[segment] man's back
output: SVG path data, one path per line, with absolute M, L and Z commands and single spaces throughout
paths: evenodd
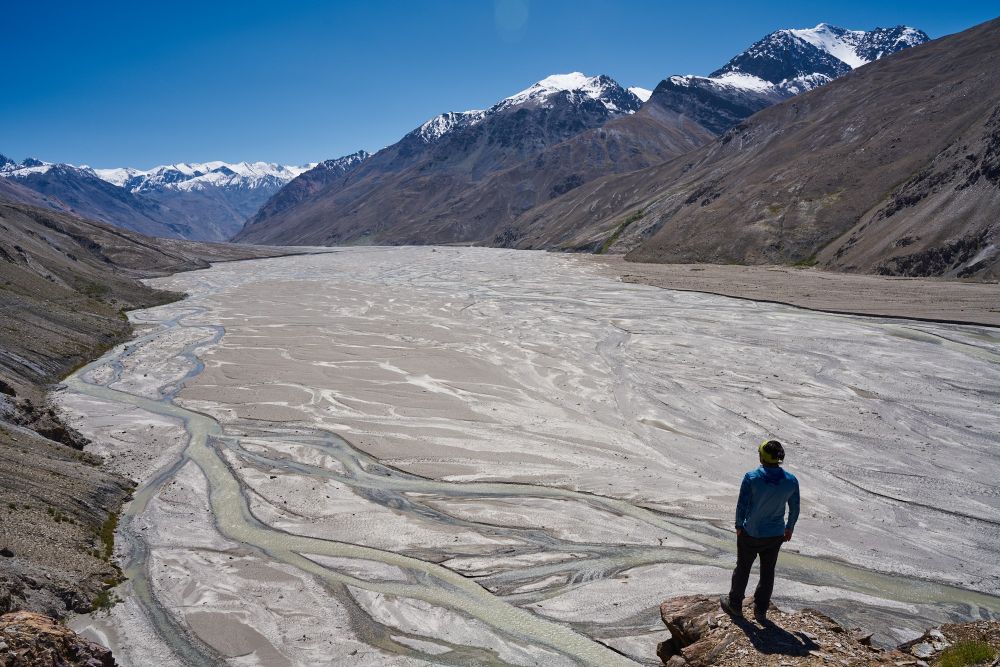
M 736 527 L 757 538 L 775 537 L 783 535 L 794 528 L 799 512 L 799 485 L 795 476 L 777 466 L 761 466 L 744 476 L 737 506 Z M 789 509 L 787 523 L 785 517 L 786 504 Z

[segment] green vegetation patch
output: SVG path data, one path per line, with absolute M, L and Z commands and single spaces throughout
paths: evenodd
M 93 605 L 95 609 L 104 610 L 109 610 L 116 604 L 123 601 L 113 590 L 107 589 L 109 590 L 101 590 L 95 597 L 93 601 Z
M 617 226 L 615 230 L 604 242 L 595 254 L 604 254 L 618 239 L 627 227 L 633 223 L 643 218 L 645 214 L 643 209 L 639 209 L 628 216 Z
M 79 288 L 80 293 L 90 298 L 99 299 L 109 294 L 111 290 L 109 286 L 90 281 L 88 281 L 81 284 Z
M 988 643 L 981 641 L 968 640 L 958 642 L 943 651 L 939 659 L 935 664 L 941 667 L 965 667 L 975 665 L 989 661 L 996 657 L 997 653 Z
M 119 513 L 115 512 L 110 514 L 102 526 L 99 532 L 99 536 L 103 547 L 103 551 L 102 556 L 105 561 L 110 561 L 112 557 L 114 548 L 114 536 L 119 520 Z
M 799 260 L 792 264 L 793 267 L 802 268 L 807 268 L 812 267 L 819 263 L 816 254 L 813 254 L 808 257 Z

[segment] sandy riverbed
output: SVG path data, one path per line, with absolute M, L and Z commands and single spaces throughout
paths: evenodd
M 601 642 L 639 662 L 655 663 L 654 645 L 665 636 L 654 609 L 667 595 L 723 590 L 728 576 L 731 514 L 741 474 L 754 465 L 755 444 L 769 435 L 788 443 L 788 466 L 803 484 L 803 515 L 776 592 L 780 603 L 822 606 L 842 618 L 875 624 L 884 640 L 901 639 L 928 620 L 999 611 L 1000 495 L 996 484 L 1000 334 L 997 329 L 823 314 L 787 307 L 617 282 L 599 265 L 571 257 L 532 252 L 447 248 L 365 249 L 226 265 L 154 281 L 156 287 L 190 292 L 186 301 L 135 314 L 150 334 L 117 363 L 90 367 L 83 377 L 139 397 L 167 396 L 200 359 L 205 369 L 187 381 L 172 403 L 213 418 L 224 432 L 210 446 L 235 484 L 257 528 L 223 522 L 210 468 L 180 459 L 187 440 L 182 419 L 80 392 L 62 392 L 61 405 L 119 469 L 159 484 L 131 528 L 149 551 L 143 567 L 163 621 L 132 598 L 105 619 L 78 621 L 116 646 L 123 664 L 169 663 L 184 637 L 195 636 L 193 656 L 225 657 L 234 664 L 382 664 L 467 663 L 554 664 L 602 660 Z M 450 575 L 470 577 L 481 585 L 456 598 L 445 595 Z M 921 582 L 927 579 L 987 594 L 981 596 Z M 342 545 L 361 545 L 376 550 L 348 557 Z M 155 474 L 179 460 L 183 463 L 165 480 Z
M 645 264 L 625 261 L 622 256 L 581 255 L 580 260 L 606 267 L 607 275 L 620 278 L 625 282 L 655 286 L 668 289 L 696 291 L 752 300 L 778 302 L 820 311 L 869 315 L 1000 326 L 1000 285 L 929 278 L 889 277 L 859 274 L 848 274 L 785 266 L 753 266 L 694 264 Z

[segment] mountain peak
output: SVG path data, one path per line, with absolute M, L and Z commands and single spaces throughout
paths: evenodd
M 822 84 L 881 57 L 930 40 L 924 31 L 905 26 L 890 28 L 876 28 L 870 31 L 852 30 L 826 23 L 820 23 L 813 28 L 785 29 L 773 32 L 756 42 L 708 77 L 717 80 L 728 75 L 738 74 L 754 78 L 750 82 L 757 88 L 760 81 L 786 88 L 794 94 Z M 739 84 L 742 78 L 734 78 L 735 83 Z
M 642 88 L 626 89 L 606 75 L 588 76 L 580 72 L 573 72 L 566 74 L 556 74 L 548 76 L 529 87 L 502 100 L 486 110 L 471 110 L 459 112 L 448 112 L 432 117 L 406 136 L 418 139 L 426 144 L 435 142 L 453 131 L 477 125 L 490 116 L 516 108 L 528 106 L 540 108 L 551 106 L 554 96 L 565 95 L 570 102 L 577 104 L 589 100 L 600 102 L 611 115 L 634 113 L 651 93 Z
M 637 110 L 642 101 L 633 93 L 625 89 L 613 79 L 605 75 L 588 76 L 580 72 L 571 72 L 566 74 L 553 74 L 525 89 L 501 101 L 494 109 L 507 108 L 532 103 L 544 104 L 552 95 L 567 94 L 575 98 L 589 99 L 601 102 L 611 113 L 632 113 Z
M 318 168 L 329 170 L 338 170 L 345 171 L 359 164 L 369 158 L 372 155 L 363 149 L 354 153 L 337 158 L 326 160 L 315 165 Z

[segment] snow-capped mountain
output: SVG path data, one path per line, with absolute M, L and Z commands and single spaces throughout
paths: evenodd
M 761 90 L 773 86 L 790 94 L 797 94 L 813 88 L 879 58 L 928 41 L 929 37 L 922 31 L 909 27 L 879 28 L 869 31 L 851 30 L 822 23 L 813 28 L 779 30 L 761 39 L 707 77 L 723 84 L 755 90 Z
M 589 100 L 601 104 L 612 114 L 634 113 L 641 105 L 641 99 L 609 77 L 602 75 L 589 77 L 579 72 L 552 75 L 517 93 L 504 99 L 491 108 L 489 112 L 494 113 L 507 109 L 531 104 L 540 106 L 552 104 L 552 99 L 557 96 L 565 97 L 572 102 L 580 103 Z
M 209 188 L 225 188 L 246 189 L 278 187 L 316 165 L 290 166 L 261 162 L 250 163 L 246 162 L 232 163 L 215 161 L 204 163 L 182 163 L 154 167 L 148 171 L 131 168 L 92 169 L 97 176 L 109 182 L 134 192 L 148 192 L 163 189 L 170 189 L 191 191 Z
M 564 195 L 595 178 L 661 163 L 705 143 L 763 108 L 826 82 L 872 60 L 928 40 L 923 31 L 902 27 L 859 32 L 822 24 L 814 28 L 775 31 L 708 76 L 668 76 L 654 91 L 623 87 L 607 76 L 588 76 L 578 72 L 551 75 L 485 109 L 444 113 L 429 119 L 394 144 L 374 154 L 349 174 L 287 197 L 277 197 L 249 222 L 236 238 L 248 242 L 328 244 L 381 243 L 490 242 L 534 247 L 532 237 L 520 236 L 510 224 L 532 208 Z
M 44 162 L 33 158 L 25 158 L 20 164 L 3 155 L 0 155 L 0 176 L 11 178 L 24 178 L 31 174 L 43 174 L 50 170 L 54 165 L 51 163 Z
M 371 238 L 370 227 L 381 223 L 405 229 L 406 241 L 432 238 L 425 224 L 444 226 L 459 197 L 468 197 L 475 185 L 504 170 L 537 158 L 544 150 L 616 119 L 630 117 L 642 107 L 642 98 L 609 77 L 572 73 L 551 75 L 485 109 L 443 113 L 424 122 L 398 141 L 365 160 L 349 177 L 326 182 L 322 188 L 304 189 L 293 196 L 277 196 L 249 221 L 236 240 L 256 242 L 279 238 L 312 243 L 335 243 Z M 512 210 L 533 206 L 537 199 L 576 186 L 583 178 L 571 164 L 564 170 L 550 165 L 543 170 L 553 178 L 541 194 L 525 191 Z M 473 236 L 491 215 L 470 215 L 461 234 Z M 405 238 L 394 231 L 385 235 L 395 242 Z M 288 220 L 290 228 L 281 229 Z
M 0 176 L 38 193 L 49 206 L 87 218 L 97 220 L 152 236 L 191 238 L 201 238 L 185 216 L 145 196 L 137 194 L 99 178 L 92 169 L 63 164 L 54 164 L 30 158 L 18 163 L 3 157 L 0 161 Z
M 0 176 L 16 179 L 23 185 L 61 201 L 65 201 L 79 214 L 153 235 L 179 236 L 201 240 L 226 240 L 274 194 L 290 181 L 317 165 L 291 166 L 260 162 L 225 163 L 221 161 L 164 165 L 145 170 L 128 167 L 106 169 L 50 163 L 30 158 L 18 163 L 0 155 Z
M 653 92 L 654 103 L 694 118 L 705 127 L 718 134 L 745 118 L 770 105 L 822 85 L 876 59 L 928 41 L 929 37 L 922 31 L 911 27 L 879 28 L 870 31 L 850 30 L 822 23 L 813 28 L 778 30 L 764 37 L 708 76 L 687 75 L 667 77 Z
M 601 75 L 591 77 L 579 72 L 573 72 L 566 74 L 557 74 L 546 77 L 527 88 L 501 100 L 488 109 L 445 113 L 431 118 L 408 135 L 422 140 L 426 143 L 434 142 L 452 131 L 477 125 L 492 116 L 520 108 L 552 108 L 558 101 L 578 106 L 584 104 L 600 104 L 610 116 L 635 113 L 651 92 L 641 88 L 625 88 L 609 77 Z

